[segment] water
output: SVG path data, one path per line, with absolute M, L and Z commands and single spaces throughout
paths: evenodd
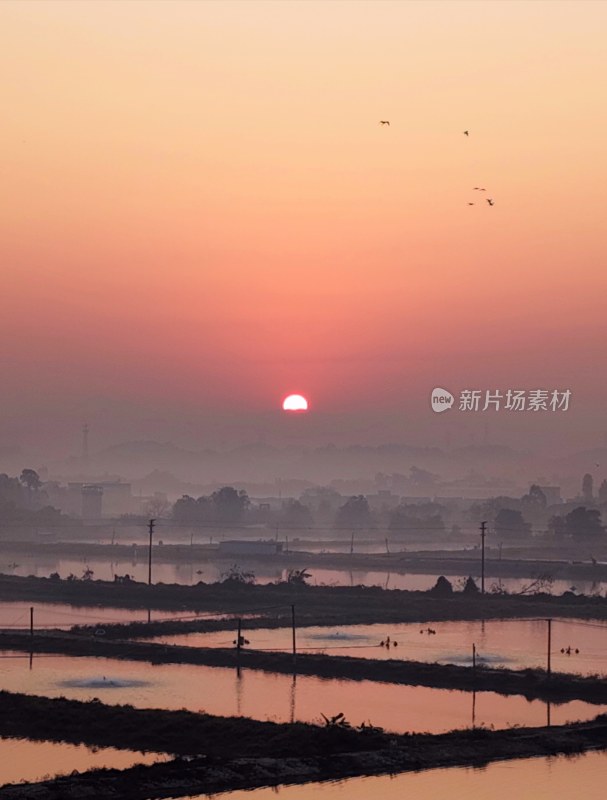
M 559 756 L 497 762 L 481 768 L 449 768 L 387 776 L 348 779 L 343 781 L 263 788 L 250 791 L 235 791 L 221 795 L 227 800 L 292 800 L 312 800 L 321 796 L 323 800 L 370 800 L 375 797 L 384 800 L 439 800 L 443 798 L 450 800 L 534 800 L 566 800 L 581 797 L 585 800 L 602 800 L 605 796 L 605 776 L 607 772 L 607 754 L 603 751 L 572 757 Z M 207 795 L 197 795 L 189 800 L 209 800 Z
M 148 611 L 141 609 L 129 609 L 94 606 L 80 607 L 57 603 L 44 603 L 40 602 L 28 603 L 21 601 L 12 602 L 0 601 L 0 629 L 16 630 L 29 629 L 30 623 L 30 607 L 34 607 L 34 628 L 57 628 L 66 629 L 76 625 L 87 625 L 117 623 L 124 623 L 134 621 L 144 621 L 148 619 Z M 182 611 L 151 610 L 151 620 L 183 618 L 192 619 L 198 615 L 191 611 Z M 205 613 L 204 618 L 222 615 L 210 615 Z
M 605 708 L 578 701 L 548 707 L 546 703 L 517 696 L 504 697 L 491 692 L 473 693 L 363 681 L 359 682 L 303 676 L 294 677 L 251 670 L 242 670 L 240 676 L 232 669 L 175 664 L 163 665 L 85 657 L 35 655 L 30 666 L 29 656 L 4 651 L 0 656 L 0 686 L 9 691 L 46 696 L 85 700 L 96 698 L 107 704 L 130 704 L 139 708 L 185 709 L 225 716 L 244 716 L 260 720 L 321 722 L 321 713 L 329 717 L 342 711 L 353 725 L 368 721 L 389 731 L 439 733 L 474 725 L 501 728 L 514 725 L 531 726 L 546 725 L 549 713 L 552 724 L 591 719 Z
M 15 555 L 14 560 L 8 561 L 6 555 L 0 565 L 0 573 L 22 576 L 48 577 L 53 573 L 58 573 L 63 579 L 72 574 L 80 579 L 88 568 L 93 571 L 93 579 L 113 582 L 115 576 L 129 574 L 134 580 L 147 583 L 148 575 L 147 549 L 142 547 L 137 557 L 114 560 L 99 557 L 77 558 L 22 554 Z M 313 585 L 355 586 L 359 585 L 416 591 L 426 591 L 436 584 L 437 574 L 398 573 L 385 570 L 355 570 L 315 567 L 308 570 L 312 576 L 308 583 Z M 232 562 L 239 562 L 235 556 L 231 561 L 216 562 L 212 561 L 169 563 L 154 562 L 152 579 L 156 583 L 193 585 L 201 581 L 212 583 L 219 581 Z M 553 594 L 561 594 L 574 586 L 577 594 L 606 594 L 607 582 L 575 581 L 557 579 L 552 584 L 550 590 Z M 287 569 L 276 566 L 265 566 L 256 563 L 249 566 L 259 584 L 264 584 L 284 581 L 287 577 Z M 486 582 L 488 591 L 499 584 L 506 591 L 519 592 L 532 583 L 533 578 L 505 578 L 500 581 L 489 576 Z M 461 586 L 467 575 L 448 576 L 454 587 Z
M 459 621 L 420 623 L 382 624 L 300 628 L 297 632 L 297 646 L 299 650 L 374 659 L 400 659 L 467 665 L 472 663 L 472 648 L 475 643 L 480 663 L 517 669 L 532 667 L 545 667 L 547 658 L 547 620 L 520 620 Z M 552 624 L 551 670 L 587 675 L 607 673 L 607 623 L 578 620 L 554 620 Z M 250 643 L 250 649 L 288 651 L 292 648 L 291 628 L 246 630 L 242 631 Z M 228 631 L 157 637 L 154 641 L 172 644 L 206 647 L 231 647 L 234 633 Z M 391 647 L 379 646 L 389 635 Z M 570 653 L 560 653 L 569 647 Z
M 20 739 L 0 738 L 0 786 L 21 781 L 39 781 L 61 775 L 68 775 L 74 771 L 81 772 L 96 768 L 108 768 L 125 769 L 137 764 L 150 764 L 170 759 L 167 755 L 155 753 L 147 753 L 109 748 L 91 748 L 84 745 L 75 745 L 63 743 L 42 742 Z

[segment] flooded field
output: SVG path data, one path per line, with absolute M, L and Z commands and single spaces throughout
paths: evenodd
M 77 745 L 6 738 L 0 737 L 0 786 L 21 781 L 38 781 L 60 775 L 68 775 L 74 771 L 81 772 L 96 768 L 108 768 L 125 769 L 137 764 L 150 764 L 170 759 L 168 755 L 153 753 L 145 753 L 109 748 L 90 748 L 83 745 Z
M 472 649 L 475 644 L 479 662 L 491 666 L 503 666 L 514 669 L 546 666 L 548 626 L 547 620 L 522 620 L 463 621 L 342 626 L 338 628 L 315 627 L 301 628 L 297 631 L 297 648 L 303 652 L 316 652 L 376 659 L 401 659 L 467 665 L 472 663 Z M 587 675 L 607 673 L 607 623 L 564 619 L 552 621 L 551 642 L 551 670 Z M 292 646 L 291 629 L 281 628 L 244 631 L 252 649 L 289 651 Z M 207 647 L 231 647 L 233 639 L 232 632 L 164 636 L 154 640 L 162 643 Z
M 236 670 L 186 665 L 153 665 L 142 662 L 124 662 L 99 658 L 35 655 L 32 662 L 23 654 L 4 652 L 0 654 L 0 685 L 6 690 L 46 696 L 85 700 L 96 698 L 107 704 L 129 704 L 141 708 L 185 709 L 226 716 L 245 716 L 260 720 L 321 722 L 321 713 L 328 716 L 343 712 L 353 725 L 367 721 L 394 732 L 421 732 L 438 733 L 473 725 L 500 728 L 516 725 L 533 726 L 591 719 L 603 711 L 603 707 L 576 701 L 561 705 L 526 700 L 517 696 L 506 697 L 489 692 L 473 693 L 363 681 L 359 682 L 301 676 L 296 677 L 243 669 L 239 677 Z
M 321 795 L 324 800 L 369 800 L 374 797 L 383 800 L 400 800 L 412 798 L 416 800 L 436 800 L 443 797 L 452 800 L 511 800 L 566 800 L 580 796 L 587 800 L 602 800 L 605 795 L 605 775 L 607 771 L 607 752 L 600 751 L 573 757 L 562 756 L 497 762 L 481 768 L 459 768 L 437 769 L 398 775 L 350 779 L 342 781 L 292 786 L 271 787 L 249 791 L 234 791 L 221 796 L 227 800 L 275 800 L 276 796 L 283 800 L 310 800 Z M 206 795 L 197 795 L 189 800 L 208 800 Z
M 65 629 L 77 625 L 124 623 L 132 621 L 147 621 L 149 611 L 141 609 L 126 609 L 107 607 L 81 607 L 68 605 L 36 602 L 28 605 L 25 601 L 9 602 L 0 601 L 0 629 L 16 630 L 29 629 L 30 623 L 30 608 L 34 607 L 34 628 L 58 628 Z M 189 611 L 152 610 L 150 616 L 152 620 L 171 619 L 196 619 L 196 613 Z M 210 614 L 204 614 L 205 618 L 209 618 Z
M 113 561 L 100 558 L 72 558 L 66 557 L 52 558 L 20 554 L 12 561 L 0 561 L 0 572 L 8 575 L 46 577 L 56 572 L 63 578 L 73 575 L 79 579 L 90 569 L 94 580 L 114 581 L 115 577 L 128 574 L 136 581 L 147 582 L 148 574 L 147 550 L 141 546 L 138 557 Z M 307 570 L 312 574 L 309 583 L 315 585 L 355 586 L 359 585 L 416 591 L 426 591 L 436 584 L 437 574 L 400 573 L 383 570 L 365 570 L 327 569 L 318 567 Z M 199 582 L 213 583 L 221 580 L 230 566 L 230 561 L 203 561 L 205 562 L 154 563 L 153 578 L 154 583 L 193 585 Z M 571 580 L 553 580 L 548 590 L 553 594 L 560 594 L 573 588 L 577 594 L 606 594 L 607 583 L 577 580 L 573 586 Z M 285 581 L 287 577 L 287 568 L 253 564 L 246 568 L 255 574 L 256 583 L 263 584 Z M 533 578 L 504 578 L 500 580 L 488 576 L 486 580 L 487 591 L 498 588 L 510 592 L 522 592 L 533 583 Z M 456 589 L 462 585 L 467 576 L 457 575 L 448 578 Z

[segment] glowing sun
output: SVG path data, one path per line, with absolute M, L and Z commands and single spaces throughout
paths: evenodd
M 284 411 L 308 411 L 308 402 L 304 396 L 297 394 L 293 394 L 286 397 L 283 402 L 282 407 Z

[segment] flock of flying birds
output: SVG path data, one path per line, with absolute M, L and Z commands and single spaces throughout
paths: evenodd
M 473 188 L 473 191 L 486 192 L 486 188 L 477 186 Z M 380 120 L 379 124 L 383 126 L 384 125 L 390 126 L 390 120 Z M 488 205 L 491 207 L 494 205 L 494 200 L 491 198 L 485 198 Z M 470 131 L 466 130 L 462 133 L 467 137 L 469 137 L 469 132 Z M 473 202 L 468 202 L 468 206 L 473 206 L 477 203 Z

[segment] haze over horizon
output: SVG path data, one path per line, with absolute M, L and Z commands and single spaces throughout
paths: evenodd
M 296 445 L 405 443 L 436 446 L 491 442 L 550 455 L 605 445 L 603 350 L 607 332 L 604 215 L 607 192 L 607 109 L 604 102 L 606 4 L 602 3 L 356 2 L 55 3 L 6 1 L 0 7 L 0 63 L 5 76 L 0 95 L 4 109 L 0 255 L 4 279 L 0 333 L 4 349 L 0 435 L 4 447 L 50 460 L 79 454 L 81 425 L 88 421 L 93 442 L 152 440 L 225 448 L 253 441 Z M 430 393 L 435 386 L 450 390 L 571 389 L 573 398 L 566 413 L 431 412 Z M 311 402 L 307 418 L 285 419 L 278 408 L 288 392 L 302 392 Z M 474 187 L 486 187 L 494 207 Z

